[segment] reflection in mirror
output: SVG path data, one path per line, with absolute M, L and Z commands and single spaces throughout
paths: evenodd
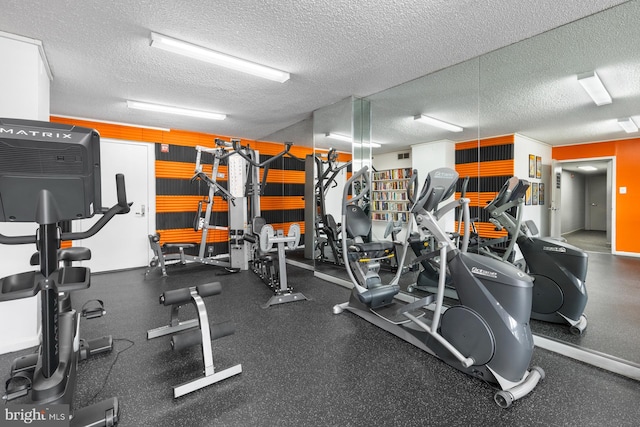
M 469 177 L 476 187 L 470 186 L 470 191 L 476 191 L 478 179 L 477 153 L 478 121 L 478 59 L 473 59 L 370 96 L 372 124 L 371 140 L 382 145 L 373 149 L 373 167 L 375 171 L 372 182 L 372 236 L 374 240 L 391 240 L 396 242 L 396 261 L 390 265 L 388 274 L 394 274 L 402 255 L 402 242 L 407 241 L 407 230 L 412 223 L 407 189 L 413 170 L 417 171 L 416 187 L 421 187 L 429 171 L 442 167 L 461 170 L 461 178 L 456 196 L 460 198 L 460 191 L 463 179 Z M 436 249 L 434 240 L 415 241 L 408 246 L 403 273 L 399 278 L 401 290 L 415 297 L 423 296 L 423 291 L 430 291 L 437 284 L 438 268 L 434 263 L 438 258 L 429 256 Z M 457 213 L 452 211 L 442 217 L 438 223 L 448 232 L 458 232 Z
M 354 138 L 354 127 L 353 120 L 355 99 L 350 97 L 334 104 L 313 112 L 314 157 L 308 161 L 307 171 L 313 170 L 313 186 L 307 185 L 307 199 L 312 198 L 313 202 L 312 210 L 313 214 L 312 223 L 307 223 L 307 229 L 314 229 L 313 240 L 306 240 L 307 254 L 313 258 L 316 272 L 330 277 L 335 276 L 344 277 L 341 240 L 344 235 L 340 225 L 342 192 L 352 168 L 352 149 Z
M 576 301 L 561 285 L 562 281 L 576 282 L 584 272 L 577 261 L 584 255 L 588 257 L 585 282 L 588 298 L 584 311 L 589 324 L 581 335 L 572 335 L 566 321 L 556 319 L 561 323 L 533 320 L 531 326 L 536 334 L 638 363 L 636 328 L 640 326 L 639 287 L 637 278 L 640 266 L 636 259 L 613 256 L 610 252 L 631 255 L 640 253 L 639 237 L 630 212 L 636 208 L 615 189 L 637 181 L 637 133 L 628 134 L 618 123 L 622 120 L 640 121 L 640 54 L 636 47 L 640 39 L 640 28 L 637 24 L 640 2 L 632 1 L 480 57 L 480 141 L 507 135 L 513 142 L 512 174 L 528 181 L 529 185 L 521 211 L 523 224 L 529 221 L 537 227 L 537 241 L 558 251 L 552 261 L 535 266 L 532 256 L 517 250 L 516 256 L 535 278 L 556 293 L 534 302 L 534 309 L 556 313 L 565 301 Z M 613 100 L 607 104 L 595 101 L 582 86 L 584 74 L 597 75 Z M 598 247 L 574 237 L 581 228 L 602 235 L 602 244 Z M 573 265 L 570 277 L 548 279 L 556 263 Z M 552 234 L 583 247 L 575 249 L 544 237 Z M 596 176 L 589 176 L 577 166 L 596 167 Z M 481 179 L 481 194 L 490 194 L 489 181 Z M 624 230 L 615 227 L 626 223 L 624 218 L 631 218 Z M 527 228 L 527 235 L 533 235 L 533 229 Z M 552 159 L 563 160 L 554 166 Z M 600 192 L 602 201 L 594 199 Z M 568 261 L 558 261 L 563 255 Z

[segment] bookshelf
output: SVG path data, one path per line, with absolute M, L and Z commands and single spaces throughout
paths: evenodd
M 409 213 L 410 203 L 407 196 L 407 187 L 409 183 L 412 171 L 411 168 L 400 168 L 378 171 L 373 173 L 372 188 L 371 194 L 372 200 L 371 212 L 373 221 L 399 221 L 406 222 L 409 218 Z

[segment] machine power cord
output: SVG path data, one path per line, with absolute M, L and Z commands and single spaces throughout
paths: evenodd
M 96 400 L 97 396 L 101 393 L 105 386 L 116 363 L 120 354 L 128 350 L 135 345 L 135 342 L 129 339 L 125 338 L 114 338 L 113 340 L 114 342 L 121 341 L 127 342 L 131 344 L 122 350 L 116 352 L 116 356 L 111 364 L 107 373 L 103 381 L 102 380 L 102 385 L 96 393 L 90 398 L 88 402 L 83 405 L 77 407 L 83 407 L 91 405 Z

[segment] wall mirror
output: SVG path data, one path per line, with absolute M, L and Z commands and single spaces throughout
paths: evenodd
M 637 133 L 626 134 L 617 122 L 621 119 L 640 115 L 640 53 L 636 47 L 640 40 L 640 27 L 636 22 L 640 12 L 640 1 L 631 1 L 480 57 L 480 138 L 516 133 L 551 146 L 614 140 L 637 137 Z M 590 221 L 596 221 L 595 214 L 589 215 L 590 203 L 585 203 L 586 182 L 595 187 L 597 180 L 606 188 L 602 205 L 602 224 L 592 229 L 606 230 L 608 247 L 592 248 L 584 241 L 583 249 L 588 250 L 590 267 L 586 282 L 589 298 L 585 313 L 590 324 L 581 336 L 574 336 L 561 327 L 542 322 L 532 321 L 532 329 L 534 333 L 638 363 L 640 359 L 637 350 L 636 328 L 640 322 L 636 282 L 634 294 L 624 296 L 616 295 L 633 287 L 618 288 L 609 278 L 616 277 L 616 269 L 626 269 L 629 275 L 640 268 L 631 261 L 604 255 L 595 252 L 611 252 L 610 246 L 616 234 L 615 223 L 611 218 L 612 177 L 615 173 L 615 160 L 608 158 L 596 158 L 588 164 L 598 169 L 590 174 L 578 168 L 584 161 L 564 163 L 562 177 L 562 218 L 557 230 L 552 230 L 552 224 L 544 222 L 549 216 L 550 200 L 545 201 L 540 232 L 543 236 L 563 234 L 581 228 L 591 229 Z M 595 71 L 614 100 L 598 107 L 579 84 L 578 78 Z M 545 161 L 544 176 L 551 178 L 551 161 Z
M 549 217 L 553 146 L 630 138 L 618 125 L 617 120 L 640 114 L 640 52 L 635 48 L 640 39 L 640 29 L 636 17 L 640 15 L 640 1 L 634 0 L 471 60 L 367 97 L 371 113 L 370 142 L 381 146 L 372 148 L 372 166 L 378 170 L 418 168 L 421 181 L 427 171 L 440 166 L 455 167 L 456 161 L 466 161 L 465 175 L 470 177 L 470 193 L 478 213 L 487 200 L 480 200 L 481 193 L 493 191 L 482 178 L 482 142 L 492 138 L 515 137 L 534 143 L 546 150 L 541 159 L 541 177 L 532 180 L 547 187 L 541 204 L 526 207 L 537 219 L 541 236 L 554 233 Z M 601 271 L 587 276 L 587 287 L 590 298 L 585 312 L 589 318 L 588 330 L 581 336 L 571 335 L 564 326 L 533 322 L 532 327 L 534 334 L 638 363 L 635 328 L 640 322 L 637 295 L 614 295 L 608 287 L 618 267 L 637 275 L 639 269 L 634 260 L 589 252 L 589 262 Z M 316 111 L 313 117 L 313 141 L 317 154 L 333 148 L 346 153 L 358 154 L 351 146 L 354 134 L 353 97 Z M 610 105 L 596 106 L 578 82 L 578 75 L 597 71 L 614 100 Z M 585 188 L 563 184 L 562 205 L 563 216 L 558 235 L 577 227 L 569 212 L 585 212 L 584 199 L 577 202 L 563 192 L 576 187 L 575 193 L 585 193 Z M 563 182 L 570 179 L 573 184 L 591 179 L 578 168 L 584 161 L 562 163 Z M 528 148 L 511 153 L 513 160 L 511 172 L 528 179 Z M 420 123 L 414 118 L 420 113 L 461 127 L 461 132 L 453 132 Z M 610 186 L 615 172 L 615 159 L 608 158 L 595 165 L 606 175 L 605 185 Z M 610 214 L 605 214 L 606 230 L 610 244 L 615 244 L 617 230 Z M 381 222 L 374 227 L 374 238 L 383 238 L 384 227 Z M 328 133 L 345 134 L 348 140 L 330 139 Z M 322 271 L 328 264 L 315 261 L 316 271 Z M 465 154 L 459 152 L 463 143 Z

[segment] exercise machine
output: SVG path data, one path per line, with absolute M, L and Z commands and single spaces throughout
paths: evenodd
M 187 265 L 187 254 L 185 253 L 185 249 L 190 249 L 196 246 L 194 243 L 165 243 L 160 246 L 160 234 L 156 232 L 148 237 L 151 249 L 153 251 L 154 255 L 144 275 L 148 275 L 152 269 L 157 267 L 161 269 L 162 275 L 163 277 L 167 277 L 167 262 L 176 261 L 182 265 Z
M 100 337 L 89 340 L 80 337 L 79 344 L 78 361 L 83 361 L 92 356 L 113 351 L 113 339 L 111 335 Z M 19 378 L 27 376 L 30 382 L 38 360 L 39 353 L 32 353 L 27 355 L 16 358 L 11 365 L 10 373 L 10 377 L 14 377 Z M 74 261 L 82 261 L 91 259 L 91 252 L 89 248 L 75 246 L 57 249 L 57 257 L 62 266 L 67 267 L 71 267 Z M 83 306 L 79 314 L 82 318 L 93 319 L 105 316 L 106 312 L 103 300 L 89 300 Z M 69 292 L 59 292 L 58 301 L 58 309 L 59 313 L 70 312 L 72 309 L 72 294 Z M 39 252 L 35 252 L 30 259 L 30 265 L 36 266 L 40 266 L 40 256 Z M 21 388 L 26 390 L 29 384 L 24 384 Z M 18 392 L 18 388 L 14 387 L 14 393 Z
M 536 237 L 538 230 L 533 221 L 522 221 L 525 194 L 530 185 L 528 181 L 513 177 L 507 180 L 497 195 L 485 208 L 490 215 L 490 221 L 500 230 L 505 229 L 509 235 L 509 243 L 505 249 L 480 244 L 479 249 L 480 253 L 506 261 L 510 260 L 534 279 L 532 310 L 531 318 L 543 321 L 568 325 L 571 333 L 578 336 L 587 328 L 587 319 L 584 313 L 588 298 L 586 286 L 588 259 L 587 253 L 576 247 L 557 239 Z M 524 258 L 524 263 L 514 259 L 516 243 Z M 516 211 L 515 216 L 511 213 L 514 207 Z
M 159 298 L 160 305 L 171 306 L 171 317 L 168 325 L 147 331 L 147 340 L 171 334 L 176 334 L 171 337 L 171 348 L 175 351 L 180 351 L 198 344 L 201 349 L 204 368 L 202 377 L 173 387 L 174 399 L 184 395 L 229 378 L 242 372 L 241 364 L 216 372 L 214 367 L 211 341 L 234 334 L 235 330 L 231 322 L 223 322 L 218 324 L 210 325 L 206 308 L 203 298 L 220 294 L 222 289 L 219 281 L 165 292 Z M 196 309 L 198 318 L 180 321 L 179 316 L 180 307 L 188 303 L 192 304 Z
M 316 207 L 315 224 L 315 258 L 320 261 L 341 265 L 343 261 L 341 239 L 342 233 L 341 224 L 337 223 L 333 215 L 329 213 L 326 204 L 326 198 L 329 190 L 337 187 L 337 183 L 336 179 L 341 172 L 351 164 L 351 161 L 338 166 L 338 153 L 336 149 L 332 148 L 327 153 L 327 159 L 323 160 L 319 155 L 313 156 L 315 164 L 317 179 L 314 189 Z
M 300 226 L 296 223 L 292 224 L 287 235 L 281 230 L 276 230 L 261 217 L 255 217 L 252 222 L 252 233 L 245 234 L 244 238 L 254 246 L 252 262 L 252 269 L 275 293 L 263 307 L 267 308 L 273 305 L 298 301 L 307 300 L 303 293 L 294 291 L 288 284 L 285 249 L 295 250 L 298 246 L 300 239 Z M 277 246 L 277 255 L 273 256 L 271 252 L 273 245 Z
M 383 283 L 378 273 L 380 260 L 385 254 L 389 242 L 362 242 L 356 237 L 350 247 L 343 241 L 346 271 L 354 285 L 349 301 L 333 306 L 335 315 L 347 310 L 439 358 L 456 369 L 496 386 L 499 390 L 494 395 L 495 403 L 504 408 L 531 392 L 544 376 L 544 371 L 538 367 L 529 368 L 534 346 L 529 324 L 533 284 L 531 278 L 513 266 L 481 255 L 465 252 L 469 234 L 464 234 L 460 249 L 438 223 L 438 219 L 456 207 L 462 207 L 465 224 L 469 222 L 469 199 L 457 199 L 437 209 L 438 205 L 454 193 L 458 173 L 446 167 L 429 172 L 418 198 L 412 189 L 417 179 L 417 173 L 412 176 L 408 197 L 412 204 L 411 211 L 412 221 L 407 221 L 406 236 L 410 236 L 414 221 L 420 234 L 434 236 L 438 247 L 440 267 L 437 291 L 411 303 L 401 303 L 394 298 L 400 291 L 398 282 L 406 256 L 409 243 L 405 241 L 398 272 L 388 284 Z M 354 236 L 358 236 L 359 220 L 353 221 L 350 212 L 356 212 L 358 196 L 348 200 L 348 188 L 355 180 L 362 180 L 364 189 L 369 187 L 369 172 L 367 166 L 352 176 L 344 190 L 342 208 L 342 224 Z M 443 304 L 446 274 L 448 269 L 459 296 L 459 303 L 446 309 Z
M 29 382 L 30 386 L 7 391 L 6 400 L 26 396 L 30 390 L 30 401 L 35 404 L 68 404 L 72 412 L 70 426 L 114 426 L 119 420 L 119 400 L 114 397 L 80 409 L 73 406 L 77 364 L 80 357 L 78 313 L 72 309 L 59 311 L 60 294 L 88 288 L 90 284 L 90 269 L 77 266 L 59 266 L 58 249 L 62 241 L 85 239 L 95 235 L 116 215 L 129 212 L 123 174 L 116 175 L 117 203 L 105 212 L 101 207 L 100 152 L 100 136 L 95 130 L 53 123 L 13 119 L 0 119 L 0 125 L 3 131 L 0 137 L 0 222 L 35 222 L 39 225 L 35 235 L 13 236 L 0 235 L 0 244 L 36 244 L 39 254 L 40 270 L 11 275 L 0 279 L 0 302 L 40 295 L 42 337 L 35 369 L 27 375 L 20 373 L 21 379 Z M 91 217 L 95 214 L 102 214 L 101 218 L 85 232 L 62 232 L 59 224 L 64 221 Z
M 245 170 L 235 172 L 238 174 L 242 173 L 245 182 L 244 191 L 248 210 L 247 215 L 251 219 L 248 227 L 243 230 L 242 237 L 249 247 L 250 259 L 249 263 L 252 269 L 275 294 L 264 304 L 264 308 L 283 303 L 307 300 L 306 296 L 300 292 L 296 292 L 288 283 L 286 264 L 286 250 L 294 250 L 298 247 L 301 236 L 300 226 L 296 223 L 290 225 L 287 235 L 281 230 L 275 230 L 261 215 L 260 199 L 267 184 L 268 169 L 271 163 L 286 156 L 299 161 L 304 161 L 290 153 L 291 143 L 285 143 L 285 150 L 261 162 L 259 152 L 248 146 L 242 146 L 239 140 L 232 139 L 229 143 L 218 139 L 216 144 L 231 148 L 245 163 Z M 258 176 L 262 169 L 262 177 Z M 274 255 L 273 248 L 277 248 Z

